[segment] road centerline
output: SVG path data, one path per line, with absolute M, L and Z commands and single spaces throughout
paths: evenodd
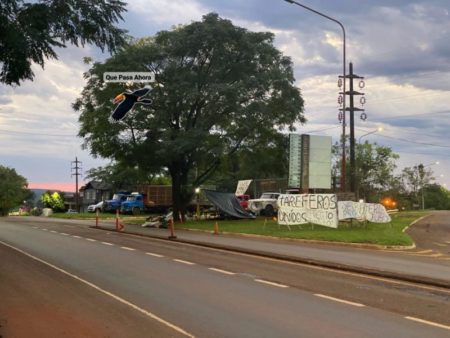
M 144 254 L 151 256 L 161 258 L 165 256 L 159 254 L 148 252 L 147 252 Z
M 450 330 L 450 326 L 445 325 L 429 321 L 414 317 L 409 316 L 405 316 L 406 319 L 418 322 L 429 325 L 436 327 L 442 328 L 445 329 Z
M 235 275 L 236 273 L 220 269 L 211 267 L 207 269 L 209 269 L 209 270 L 224 274 L 229 275 Z
M 365 307 L 365 305 L 363 304 L 349 301 L 338 298 L 333 297 L 321 294 L 314 294 L 315 296 L 326 299 L 342 303 L 354 306 L 361 307 Z
M 281 288 L 288 288 L 289 286 L 279 283 L 268 281 L 260 279 L 254 279 L 255 282 L 256 280 L 256 282 L 269 285 Z
M 179 259 L 173 259 L 173 261 L 188 265 L 195 265 L 195 263 Z

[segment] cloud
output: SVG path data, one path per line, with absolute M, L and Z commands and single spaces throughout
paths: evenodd
M 200 20 L 202 16 L 208 12 L 207 8 L 200 5 L 197 1 L 175 0 L 170 1 L 160 0 L 133 0 L 128 3 L 128 8 L 132 16 L 139 15 L 145 21 L 154 25 L 171 27 L 169 26 Z

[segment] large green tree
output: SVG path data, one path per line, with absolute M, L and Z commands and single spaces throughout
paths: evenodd
M 431 184 L 434 179 L 432 169 L 428 168 L 422 164 L 411 167 L 405 167 L 402 171 L 402 177 L 406 191 L 409 195 L 414 204 L 424 207 L 424 186 Z
M 443 187 L 437 184 L 431 184 L 424 187 L 424 197 L 423 201 L 424 203 L 423 207 L 426 209 L 431 208 L 439 210 L 450 210 L 450 191 Z
M 356 144 L 356 170 L 357 196 L 376 203 L 380 197 L 380 194 L 389 190 L 398 183 L 394 173 L 396 166 L 396 161 L 399 157 L 399 155 L 393 152 L 390 147 L 378 145 L 377 143 L 370 143 L 366 141 L 365 143 L 360 143 Z
M 118 0 L 98 0 L 94 1 L 82 0 L 44 0 L 34 1 L 12 0 L 1 0 L 0 5 L 0 61 L 1 67 L 0 82 L 10 85 L 19 85 L 21 81 L 34 78 L 34 74 L 31 68 L 33 62 L 43 67 L 46 59 L 57 59 L 56 47 L 66 47 L 67 42 L 74 45 L 94 44 L 104 50 L 115 51 L 117 47 L 124 42 L 124 31 L 115 26 L 122 18 L 121 13 L 125 12 L 125 3 Z
M 64 211 L 65 209 L 64 200 L 60 193 L 55 191 L 54 192 L 50 191 L 46 191 L 41 197 L 41 201 L 44 207 L 53 209 L 53 211 L 58 212 Z
M 275 138 L 283 129 L 294 130 L 294 124 L 304 122 L 302 98 L 299 89 L 294 86 L 292 62 L 273 46 L 274 34 L 262 32 L 255 33 L 233 25 L 229 20 L 222 19 L 215 14 L 207 14 L 202 21 L 160 32 L 153 37 L 136 41 L 103 63 L 95 63 L 86 76 L 88 83 L 73 107 L 81 113 L 80 118 L 81 127 L 79 135 L 85 139 L 85 146 L 89 148 L 92 154 L 138 166 L 143 170 L 156 171 L 166 167 L 172 180 L 174 215 L 183 212 L 192 195 L 195 186 L 201 185 L 213 174 L 223 159 L 261 139 Z M 107 71 L 153 71 L 156 75 L 156 84 L 151 94 L 154 103 L 149 107 L 139 107 L 119 123 L 111 123 L 108 119 L 113 108 L 110 99 L 126 88 L 115 84 L 103 84 L 103 74 Z M 139 88 L 135 84 L 128 89 Z
M 5 167 L 0 165 L 0 216 L 6 216 L 11 209 L 15 207 L 20 205 L 29 195 L 29 191 L 27 188 L 28 183 L 26 179 L 22 176 L 18 174 L 13 168 Z
M 395 177 L 394 172 L 399 155 L 393 152 L 391 148 L 366 141 L 365 143 L 357 143 L 355 147 L 355 158 L 356 166 L 355 170 L 356 188 L 355 194 L 357 198 L 362 198 L 371 202 L 378 202 L 381 196 L 392 190 L 394 186 L 398 186 L 399 180 Z M 334 158 L 332 172 L 334 176 L 338 176 L 341 172 L 341 150 L 340 146 L 337 142 L 332 149 Z M 347 158 L 346 174 L 348 187 L 346 187 L 348 192 L 350 184 L 350 160 Z M 346 154 L 350 153 L 347 147 Z M 334 181 L 339 181 L 336 177 Z

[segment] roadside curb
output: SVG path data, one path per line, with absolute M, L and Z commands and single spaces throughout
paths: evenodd
M 427 285 L 446 289 L 450 289 L 450 281 L 443 280 L 420 276 L 403 274 L 390 271 L 367 268 L 359 266 L 355 266 L 339 263 L 299 257 L 280 254 L 272 252 L 248 249 L 240 247 L 236 247 L 231 245 L 224 245 L 212 243 L 207 243 L 203 241 L 199 241 L 176 238 L 170 238 L 162 236 L 125 231 L 118 232 L 114 229 L 102 227 L 96 227 L 92 226 L 89 228 L 120 233 L 141 237 L 181 243 L 233 252 L 237 252 L 243 254 L 253 255 L 267 258 L 298 263 L 337 270 L 349 272 L 369 275 L 377 277 L 392 279 L 408 282 Z

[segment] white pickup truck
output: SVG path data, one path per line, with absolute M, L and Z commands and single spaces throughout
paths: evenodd
M 264 192 L 259 199 L 250 199 L 248 202 L 248 209 L 257 215 L 273 216 L 278 212 L 278 207 L 277 200 L 280 194 L 281 193 L 269 192 Z

